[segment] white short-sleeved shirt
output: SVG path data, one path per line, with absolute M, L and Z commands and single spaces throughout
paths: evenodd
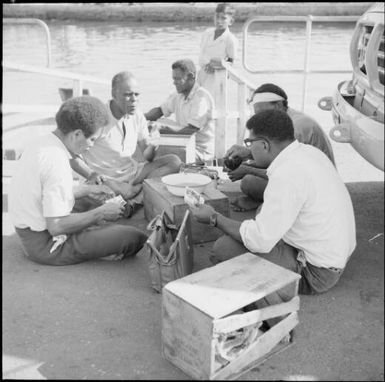
M 244 245 L 252 252 L 268 253 L 280 239 L 303 252 L 307 261 L 316 266 L 327 268 L 331 267 L 344 268 L 356 245 L 355 217 L 350 196 L 345 185 L 330 160 L 319 150 L 310 145 L 300 143 L 296 140 L 277 155 L 267 170 L 268 183 L 264 193 L 264 202 L 260 211 L 254 219 L 242 221 L 240 232 Z
M 169 97 L 161 106 L 162 111 L 164 116 L 167 117 L 173 113 L 175 114 L 176 124 L 186 127 L 189 123 L 199 129 L 196 134 L 196 158 L 202 160 L 209 160 L 214 158 L 214 132 L 215 126 L 213 117 L 214 111 L 214 102 L 212 97 L 208 91 L 195 83 L 187 98 L 182 94 L 176 92 L 170 95 Z
M 221 36 L 214 40 L 215 28 L 211 26 L 211 28 L 206 29 L 202 35 L 200 46 L 199 63 L 200 67 L 202 67 L 209 63 L 211 59 L 221 60 L 229 58 L 236 59 L 237 53 L 238 42 L 236 37 L 232 34 L 228 28 L 223 32 Z
M 214 40 L 215 28 L 208 28 L 202 35 L 200 46 L 199 61 L 200 70 L 198 71 L 197 78 L 197 82 L 202 86 L 209 91 L 211 95 L 215 98 L 215 77 L 214 73 L 208 73 L 204 70 L 204 66 L 208 64 L 211 59 L 219 60 L 224 60 L 228 58 L 235 60 L 237 56 L 238 42 L 235 36 L 230 31 L 227 27 L 221 36 Z
M 11 182 L 9 197 L 9 212 L 14 225 L 19 228 L 29 228 L 34 231 L 42 231 L 47 229 L 45 218 L 66 216 L 70 214 L 74 205 L 73 182 L 72 170 L 69 161 L 71 155 L 60 139 L 56 135 L 52 134 L 37 138 L 29 144 L 18 161 L 17 168 Z
M 138 162 L 132 157 L 136 150 L 138 141 L 145 140 L 148 138 L 149 134 L 147 125 L 147 121 L 142 112 L 138 110 L 132 115 L 125 116 L 118 120 L 113 116 L 110 106 L 111 99 L 107 104 L 107 108 L 109 113 L 109 122 L 91 148 L 82 155 L 87 165 L 94 171 L 98 173 L 114 179 L 118 179 L 124 177 L 134 176 L 138 169 Z M 124 136 L 123 123 L 127 134 Z

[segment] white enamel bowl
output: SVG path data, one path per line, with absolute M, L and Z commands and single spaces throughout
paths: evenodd
M 193 189 L 199 193 L 203 193 L 206 186 L 211 182 L 211 178 L 205 175 L 200 174 L 196 173 L 179 173 L 177 174 L 173 174 L 167 175 L 161 178 L 161 180 L 166 186 L 169 192 L 176 196 L 184 196 L 185 192 L 185 187 L 189 187 Z

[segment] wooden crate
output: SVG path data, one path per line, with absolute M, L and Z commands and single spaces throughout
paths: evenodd
M 175 154 L 185 163 L 191 163 L 196 161 L 195 156 L 196 158 L 195 147 L 196 149 L 195 140 L 195 134 L 189 135 L 165 134 L 161 134 L 160 140 L 160 144 L 157 153 L 157 157 L 167 154 Z
M 297 310 L 299 309 L 298 283 L 301 276 L 250 253 L 246 253 L 236 257 L 169 283 L 163 288 L 162 303 L 162 348 L 163 356 L 190 376 L 196 379 L 208 379 L 212 380 L 235 379 L 261 362 L 269 355 L 288 345 L 283 345 L 281 340 L 287 338 L 298 322 Z M 240 329 L 245 330 L 269 318 L 285 316 L 268 331 L 260 334 L 236 354 L 236 358 L 224 363 L 218 361 L 218 349 L 224 336 L 231 334 Z M 260 309 L 243 312 L 239 310 L 286 286 L 292 291 L 290 301 Z
M 161 182 L 160 178 L 144 179 L 143 186 L 144 212 L 145 218 L 149 221 L 164 210 L 173 223 L 180 227 L 184 215 L 188 207 L 183 198 L 172 194 L 168 191 L 165 185 Z M 230 212 L 229 201 L 226 195 L 219 191 L 212 184 L 207 186 L 203 194 L 206 204 L 210 205 L 218 212 L 226 216 L 230 216 Z M 218 229 L 198 222 L 193 218 L 191 219 L 192 231 L 192 240 L 194 244 L 216 240 L 223 233 Z

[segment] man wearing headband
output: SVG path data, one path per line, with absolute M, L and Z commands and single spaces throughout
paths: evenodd
M 294 137 L 301 143 L 312 145 L 322 151 L 331 161 L 335 165 L 334 157 L 332 147 L 328 138 L 318 123 L 311 117 L 303 113 L 288 107 L 288 97 L 284 90 L 276 85 L 270 83 L 266 83 L 257 88 L 254 92 L 251 98 L 250 103 L 253 107 L 255 115 L 264 110 L 274 109 L 285 111 L 292 120 L 294 128 Z M 263 201 L 263 194 L 267 184 L 266 170 L 261 168 L 256 168 L 252 160 L 242 164 L 237 168 L 228 173 L 229 177 L 232 181 L 241 180 L 241 189 L 245 195 L 232 202 L 233 210 L 243 211 L 255 208 Z M 251 159 L 251 152 L 247 147 L 235 145 L 226 152 L 226 158 L 234 158 L 239 157 L 243 160 Z

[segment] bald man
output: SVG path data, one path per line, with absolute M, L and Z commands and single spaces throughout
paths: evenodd
M 159 134 L 150 134 L 148 128 L 147 121 L 143 114 L 138 107 L 140 93 L 138 83 L 132 73 L 125 71 L 115 74 L 112 80 L 112 98 L 106 103 L 109 116 L 109 122 L 103 129 L 101 134 L 96 140 L 94 146 L 80 156 L 74 158 L 71 164 L 73 169 L 92 183 L 102 183 L 110 187 L 116 194 L 120 194 L 127 201 L 125 217 L 130 217 L 137 207 L 142 204 L 142 183 L 144 179 L 179 172 L 181 161 L 177 155 L 170 154 L 155 158 L 159 142 Z M 138 146 L 141 151 L 145 162 L 139 162 L 132 157 Z

